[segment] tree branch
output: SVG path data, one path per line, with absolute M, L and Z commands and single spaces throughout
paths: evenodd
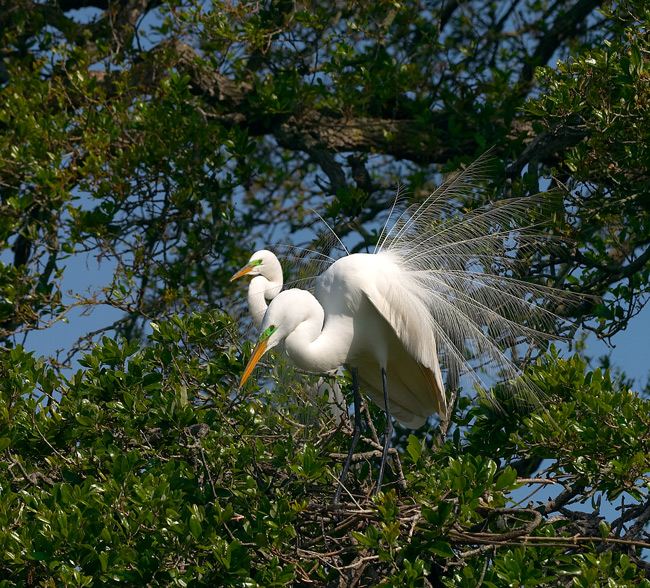
M 559 11 L 552 26 L 540 40 L 532 55 L 525 61 L 519 81 L 521 93 L 525 95 L 530 91 L 534 78 L 534 71 L 537 66 L 545 64 L 553 55 L 562 41 L 576 34 L 579 28 L 585 21 L 588 15 L 603 3 L 598 0 L 578 0 L 568 11 Z

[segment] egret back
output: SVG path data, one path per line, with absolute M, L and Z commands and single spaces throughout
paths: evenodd
M 337 340 L 338 344 L 348 346 L 346 365 L 357 367 L 360 380 L 364 382 L 364 389 L 375 402 L 383 406 L 383 390 L 381 378 L 381 367 L 386 369 L 392 415 L 403 424 L 416 428 L 422 425 L 430 414 L 437 412 L 446 419 L 447 406 L 442 376 L 438 362 L 434 332 L 429 323 L 428 309 L 422 302 L 417 283 L 395 263 L 395 257 L 389 253 L 376 254 L 355 254 L 338 260 L 318 280 L 315 293 L 325 312 L 324 336 Z M 345 342 L 340 335 L 346 325 L 352 325 L 350 341 Z

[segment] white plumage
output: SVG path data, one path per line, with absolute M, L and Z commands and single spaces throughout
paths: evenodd
M 273 299 L 281 291 L 283 284 L 283 274 L 281 265 L 275 254 L 267 250 L 259 250 L 252 255 L 247 264 L 232 276 L 230 282 L 245 275 L 255 276 L 250 282 L 247 297 L 248 305 L 252 320 L 257 327 L 261 326 L 264 315 L 267 309 L 267 302 Z
M 249 285 L 247 299 L 250 314 L 254 324 L 259 328 L 268 307 L 267 303 L 275 298 L 283 288 L 283 274 L 281 264 L 273 252 L 266 250 L 259 250 L 252 255 L 246 265 L 233 275 L 230 282 L 246 275 L 254 276 Z M 316 385 L 316 390 L 319 395 L 327 394 L 329 407 L 336 422 L 342 422 L 346 417 L 346 402 L 334 373 L 328 377 L 320 378 Z
M 344 365 L 356 371 L 364 389 L 372 400 L 383 406 L 386 393 L 393 417 L 408 427 L 418 428 L 434 412 L 447 419 L 447 405 L 442 372 L 455 379 L 466 373 L 484 390 L 499 380 L 507 380 L 530 400 L 536 398 L 536 389 L 522 377 L 512 355 L 520 343 L 538 343 L 551 337 L 558 318 L 552 311 L 553 305 L 576 302 L 567 294 L 519 279 L 519 265 L 526 266 L 527 258 L 550 245 L 550 238 L 538 234 L 534 227 L 543 218 L 542 209 L 550 199 L 541 197 L 512 199 L 462 212 L 460 201 L 474 191 L 480 165 L 474 164 L 452 181 L 446 183 L 422 203 L 407 208 L 388 231 L 383 231 L 374 254 L 351 254 L 334 262 L 316 281 L 314 295 L 299 289 L 283 291 L 271 301 L 261 326 L 263 331 L 242 379 L 242 385 L 263 353 L 284 341 L 286 352 L 297 366 L 309 372 L 327 372 Z

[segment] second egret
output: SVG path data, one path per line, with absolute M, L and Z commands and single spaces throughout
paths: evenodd
M 264 315 L 267 309 L 267 302 L 273 299 L 283 288 L 283 274 L 281 265 L 275 254 L 267 250 L 258 250 L 251 256 L 247 264 L 231 277 L 231 282 L 243 276 L 248 275 L 254 276 L 249 285 L 247 300 L 251 316 L 254 323 L 258 328 L 261 326 Z
M 249 285 L 247 299 L 250 314 L 255 325 L 260 329 L 267 306 L 267 301 L 273 300 L 280 292 L 283 286 L 283 274 L 281 265 L 275 254 L 268 250 L 259 250 L 252 255 L 247 264 L 232 276 L 230 282 L 247 275 L 254 276 Z M 328 377 L 320 378 L 316 385 L 316 390 L 319 395 L 327 394 L 329 407 L 336 422 L 342 422 L 346 416 L 346 404 L 340 386 L 336 380 L 335 373 Z

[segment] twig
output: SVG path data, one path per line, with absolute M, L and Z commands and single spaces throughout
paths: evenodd
M 650 499 L 645 504 L 641 513 L 635 522 L 625 534 L 623 539 L 627 540 L 628 538 L 636 536 L 645 526 L 650 519 Z
M 528 484 L 550 484 L 555 485 L 559 483 L 555 480 L 544 478 L 517 478 L 516 481 L 517 483 Z
M 638 547 L 646 549 L 650 547 L 650 542 L 637 541 L 612 538 L 603 538 L 599 536 L 548 537 L 524 535 L 517 537 L 521 541 L 517 542 L 499 539 L 507 534 L 495 533 L 480 533 L 476 534 L 464 533 L 460 533 L 452 529 L 449 536 L 454 543 L 461 544 L 470 543 L 482 545 L 503 546 L 519 546 L 528 542 L 544 545 L 546 541 L 548 546 L 557 545 L 568 548 L 575 547 L 578 543 L 601 542 L 626 545 Z
M 481 575 L 477 584 L 476 583 L 476 588 L 480 588 L 482 584 L 488 567 L 489 560 L 486 556 L 484 563 L 483 569 Z

